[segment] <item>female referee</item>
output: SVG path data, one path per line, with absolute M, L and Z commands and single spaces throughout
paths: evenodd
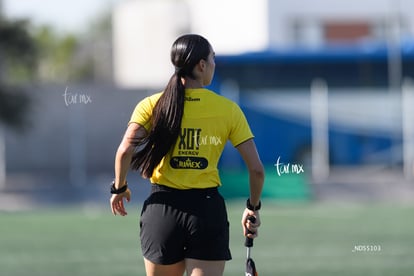
M 129 201 L 131 193 L 128 188 L 126 178 L 129 168 L 139 170 L 143 178 L 149 178 L 152 185 L 151 193 L 144 203 L 140 221 L 140 235 L 142 251 L 147 275 L 156 276 L 182 276 L 184 272 L 191 276 L 204 275 L 218 276 L 223 274 L 226 261 L 232 259 L 229 247 L 229 225 L 224 201 L 217 189 L 221 184 L 218 173 L 217 165 L 225 144 L 228 139 L 241 155 L 249 171 L 250 195 L 242 216 L 243 234 L 255 239 L 260 222 L 259 210 L 261 205 L 260 200 L 264 179 L 264 170 L 255 146 L 252 133 L 243 113 L 237 104 L 204 88 L 211 83 L 215 68 L 215 54 L 209 42 L 201 36 L 190 34 L 179 37 L 172 45 L 171 58 L 175 71 L 163 92 L 148 97 L 139 102 L 132 114 L 129 124 L 115 157 L 115 178 L 111 187 L 112 196 L 110 200 L 112 213 L 127 216 L 123 200 Z M 256 223 L 247 220 L 247 216 L 256 216 Z

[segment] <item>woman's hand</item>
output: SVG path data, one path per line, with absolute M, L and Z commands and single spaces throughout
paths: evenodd
M 243 229 L 244 236 L 254 239 L 258 236 L 258 227 L 259 229 L 261 223 L 260 218 L 259 211 L 253 211 L 246 208 L 244 211 L 241 222 Z M 253 223 L 247 219 L 251 216 L 252 216 L 256 218 L 256 219 L 255 223 Z
M 131 192 L 128 188 L 126 191 L 120 194 L 113 194 L 111 198 L 110 199 L 111 208 L 113 215 L 117 215 L 118 214 L 122 216 L 126 216 L 127 214 L 124 204 L 124 197 L 126 200 L 126 202 L 130 202 Z

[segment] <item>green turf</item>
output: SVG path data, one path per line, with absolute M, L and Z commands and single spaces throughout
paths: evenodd
M 411 275 L 414 270 L 414 219 L 413 221 L 414 206 L 368 205 L 351 205 L 347 206 L 305 203 L 292 205 L 263 202 L 262 220 L 263 224 L 252 252 L 261 276 L 293 275 L 342 276 L 363 275 L 367 276 Z M 0 275 L 11 276 L 66 276 L 83 275 L 87 276 L 144 275 L 138 240 L 138 207 L 129 206 L 129 215 L 125 217 L 113 217 L 108 210 L 98 209 L 47 210 L 32 212 L 0 213 Z M 231 247 L 234 259 L 227 264 L 225 274 L 229 276 L 244 275 L 245 250 L 239 222 L 244 203 L 240 201 L 228 204 L 231 226 Z M 352 252 L 355 245 L 381 245 L 381 252 Z
M 265 183 L 262 195 L 263 198 L 269 198 L 281 200 L 289 200 L 306 201 L 311 199 L 311 191 L 305 174 L 284 174 L 279 176 L 274 166 L 270 167 L 266 167 L 265 178 Z M 220 177 L 223 185 L 220 188 L 220 193 L 226 198 L 238 198 L 242 197 L 245 198 L 249 196 L 248 182 L 249 176 L 247 170 L 224 170 L 220 172 Z

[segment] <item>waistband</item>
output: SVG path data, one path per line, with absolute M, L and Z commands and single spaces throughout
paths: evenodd
M 218 188 L 216 187 L 207 188 L 193 189 L 188 189 L 182 190 L 184 189 L 178 189 L 159 184 L 155 184 L 155 183 L 151 185 L 151 193 L 162 192 L 173 192 L 182 193 L 193 194 L 197 194 L 212 193 L 210 194 L 218 193 Z

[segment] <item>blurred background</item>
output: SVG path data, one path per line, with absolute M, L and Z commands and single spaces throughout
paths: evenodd
M 209 88 L 237 102 L 244 111 L 254 133 L 259 153 L 266 168 L 264 198 L 272 207 L 263 215 L 275 223 L 262 234 L 273 242 L 273 230 L 286 223 L 280 234 L 288 235 L 305 228 L 308 234 L 319 230 L 321 239 L 331 227 L 330 250 L 325 246 L 311 258 L 316 245 L 296 240 L 293 253 L 289 254 L 289 243 L 277 251 L 271 246 L 258 257 L 266 264 L 261 275 L 276 275 L 273 260 L 285 261 L 278 271 L 290 275 L 331 275 L 345 269 L 341 264 L 328 268 L 321 263 L 322 257 L 335 256 L 338 262 L 345 257 L 359 269 L 344 275 L 405 275 L 413 269 L 408 260 L 414 256 L 414 224 L 409 224 L 414 204 L 414 45 L 414 2 L 410 0 L 312 0 L 225 0 L 88 0 L 84 1 L 20 0 L 0 0 L 0 218 L 3 213 L 2 231 L 21 221 L 15 216 L 25 214 L 25 219 L 54 210 L 60 215 L 63 207 L 86 209 L 86 218 L 102 218 L 109 226 L 108 188 L 113 176 L 114 155 L 134 107 L 142 98 L 162 90 L 173 70 L 169 58 L 171 44 L 180 34 L 197 33 L 207 37 L 216 52 L 216 70 L 213 82 Z M 220 172 L 223 182 L 222 193 L 230 201 L 230 213 L 240 207 L 248 192 L 247 174 L 237 151 L 227 144 L 220 163 Z M 128 176 L 137 206 L 147 196 L 150 186 L 135 173 Z M 366 267 L 361 264 L 361 255 L 349 255 L 353 245 L 383 245 L 383 252 L 363 257 Z M 28 271 L 13 265 L 20 255 L 8 255 L 7 247 L 2 247 L 8 275 L 24 275 Z M 366 233 L 363 237 L 350 236 L 345 245 L 332 242 L 343 236 L 344 229 L 355 234 Z M 354 225 L 362 225 L 369 220 L 370 230 L 355 231 Z M 74 275 L 90 275 L 89 270 L 75 271 L 64 267 Z M 305 257 L 308 262 L 301 267 L 294 264 Z M 43 262 L 38 260 L 37 270 L 41 276 Z M 49 275 L 62 275 L 56 263 L 56 270 Z M 14 244 L 6 235 L 2 235 L 7 243 Z M 382 258 L 393 259 L 384 265 Z M 343 217 L 350 219 L 344 226 Z M 299 218 L 294 223 L 287 218 Z M 346 247 L 347 253 L 337 253 Z M 236 224 L 240 214 L 235 212 Z M 134 267 L 134 258 L 128 265 Z M 9 234 L 17 228 L 10 227 Z M 118 275 L 128 275 L 129 270 Z

